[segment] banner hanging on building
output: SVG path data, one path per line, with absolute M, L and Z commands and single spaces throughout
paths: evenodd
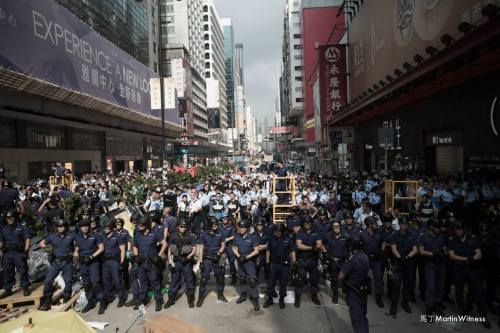
M 155 75 L 144 65 L 104 38 L 63 7 L 51 0 L 17 0 L 15 1 L 1 1 L 0 6 L 0 67 L 37 78 L 67 89 L 92 96 L 106 101 L 153 117 L 150 106 L 150 78 Z
M 346 54 L 346 45 L 323 45 L 318 48 L 319 64 L 320 95 L 321 97 L 321 123 L 325 125 L 334 114 L 340 112 L 342 108 L 346 106 L 347 102 Z

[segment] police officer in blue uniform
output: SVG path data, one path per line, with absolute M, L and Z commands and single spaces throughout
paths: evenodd
M 325 238 L 323 246 L 323 257 L 325 259 L 330 278 L 332 293 L 332 303 L 337 304 L 338 302 L 338 277 L 341 267 L 347 258 L 349 249 L 349 237 L 345 235 L 341 232 L 341 227 L 340 222 L 336 221 L 331 224 L 331 231 Z
M 102 302 L 103 294 L 101 283 L 101 278 L 100 261 L 98 257 L 104 250 L 104 246 L 102 242 L 101 236 L 90 231 L 90 219 L 83 219 L 78 224 L 80 232 L 75 235 L 75 254 L 79 259 L 79 270 L 83 283 L 83 287 L 87 300 L 87 304 L 80 312 L 85 313 L 96 307 L 96 302 Z
M 381 219 L 382 221 L 382 227 L 379 231 L 382 237 L 383 245 L 381 255 L 383 263 L 382 270 L 389 273 L 389 269 L 393 267 L 392 263 L 394 263 L 394 257 L 392 253 L 391 242 L 392 238 L 397 231 L 392 227 L 392 223 L 393 217 L 389 214 L 384 214 Z M 393 285 L 394 279 L 387 277 L 387 294 L 389 299 L 391 299 L 393 289 Z
M 130 276 L 129 272 L 131 252 L 132 248 L 131 243 L 131 237 L 127 229 L 123 229 L 125 221 L 121 218 L 115 218 L 113 221 L 115 226 L 115 230 L 117 234 L 121 237 L 123 242 L 125 246 L 125 259 L 121 265 L 120 270 L 121 276 L 124 283 L 124 287 L 127 291 L 130 287 Z
M 255 261 L 255 257 L 259 254 L 259 250 L 257 240 L 249 234 L 249 222 L 245 220 L 241 220 L 238 224 L 239 229 L 239 233 L 235 238 L 233 246 L 233 252 L 238 261 L 238 272 L 240 284 L 240 296 L 236 301 L 237 305 L 247 300 L 248 293 L 255 312 L 256 311 L 260 311 L 260 307 L 258 299 L 257 283 L 257 279 Z
M 194 307 L 195 292 L 193 268 L 193 258 L 196 251 L 196 237 L 188 229 L 188 225 L 186 219 L 181 219 L 177 227 L 177 231 L 173 233 L 169 239 L 168 258 L 172 269 L 171 272 L 171 281 L 168 293 L 168 300 L 164 307 L 167 308 L 171 307 L 175 302 L 176 293 L 180 290 L 182 283 L 182 278 L 184 279 L 188 304 L 190 308 Z
M 284 166 L 284 164 L 280 161 L 278 161 L 274 170 L 276 177 L 286 177 L 287 175 L 287 170 Z M 276 185 L 276 191 L 286 191 L 287 184 L 287 180 L 285 179 L 278 179 Z M 277 195 L 278 199 L 278 203 L 282 203 L 288 200 L 288 195 L 286 194 L 280 193 Z
M 256 259 L 256 268 L 257 280 L 259 280 L 260 272 L 262 268 L 264 271 L 264 277 L 267 282 L 269 272 L 268 265 L 266 265 L 266 252 L 268 239 L 268 235 L 264 229 L 264 221 L 262 217 L 256 219 L 254 226 L 254 232 L 251 236 L 257 239 L 256 240 L 258 245 L 259 253 Z
M 318 261 L 322 246 L 322 241 L 320 236 L 312 231 L 312 219 L 309 215 L 305 215 L 302 220 L 302 224 L 303 230 L 299 231 L 296 236 L 297 257 L 298 263 L 298 279 L 295 291 L 295 298 L 294 307 L 300 307 L 301 295 L 305 286 L 310 282 L 311 299 L 315 305 L 321 305 L 321 303 L 317 296 L 320 277 L 320 273 L 318 269 Z M 309 280 L 307 277 L 309 274 Z
M 236 263 L 235 265 L 236 260 L 232 248 L 233 243 L 236 236 L 236 232 L 235 228 L 233 224 L 234 219 L 226 217 L 223 220 L 222 228 L 222 232 L 225 244 L 225 254 L 226 254 L 230 270 L 231 280 L 231 284 L 233 285 L 237 283 L 237 276 Z
M 323 208 L 318 209 L 318 219 L 315 220 L 313 226 L 312 231 L 321 236 L 324 243 L 326 236 L 330 233 L 331 229 L 331 221 L 329 220 L 327 211 Z
M 44 284 L 44 291 L 43 300 L 40 305 L 39 310 L 46 311 L 50 310 L 52 301 L 52 297 L 54 289 L 53 284 L 57 276 L 61 273 L 65 284 L 63 292 L 63 297 L 64 303 L 68 302 L 71 299 L 73 267 L 72 262 L 75 246 L 75 235 L 67 231 L 68 224 L 66 220 L 56 218 L 53 222 L 56 228 L 56 232 L 51 234 L 45 239 L 41 241 L 40 245 L 43 249 L 49 245 L 53 248 L 50 257 L 50 266 L 47 272 Z
M 209 217 L 208 222 L 209 230 L 202 233 L 200 240 L 202 257 L 203 259 L 201 265 L 201 275 L 198 300 L 196 304 L 197 307 L 201 307 L 207 294 L 207 286 L 212 270 L 215 276 L 218 301 L 227 302 L 227 300 L 224 296 L 224 263 L 221 263 L 221 256 L 224 252 L 226 247 L 223 232 L 219 228 L 217 219 L 214 217 Z
M 467 314 L 467 305 L 464 295 L 465 283 L 467 283 L 469 288 L 469 292 L 476 303 L 479 315 L 486 319 L 481 324 L 487 328 L 492 328 L 486 316 L 488 308 L 481 278 L 479 263 L 482 257 L 479 238 L 472 234 L 465 233 L 463 222 L 456 220 L 453 224 L 453 229 L 454 235 L 449 238 L 448 246 L 449 256 L 454 265 L 453 269 L 454 277 L 454 282 L 457 304 L 459 310 L 461 315 Z
M 400 230 L 393 235 L 391 239 L 391 251 L 394 257 L 394 278 L 391 293 L 391 305 L 389 315 L 396 318 L 398 302 L 402 285 L 402 307 L 405 312 L 410 313 L 412 312 L 409 304 L 411 292 L 415 275 L 415 264 L 414 260 L 418 253 L 416 235 L 410 232 L 408 221 L 405 217 L 400 217 L 399 222 Z
M 359 235 L 364 245 L 365 252 L 369 259 L 370 264 L 370 268 L 372 272 L 375 296 L 376 303 L 378 307 L 383 308 L 384 304 L 382 299 L 383 291 L 383 269 L 382 250 L 384 243 L 381 234 L 375 230 L 376 220 L 371 216 L 367 216 L 364 221 L 366 228 Z
M 117 308 L 120 308 L 125 304 L 127 295 L 121 275 L 120 268 L 125 259 L 125 244 L 124 239 L 114 230 L 114 223 L 107 218 L 103 218 L 101 224 L 103 230 L 102 237 L 102 241 L 104 246 L 104 250 L 102 258 L 102 272 L 104 292 L 104 297 L 100 304 L 98 313 L 101 314 L 105 311 L 109 302 L 111 302 L 114 296 L 114 292 L 115 290 L 118 298 Z
M 344 223 L 341 228 L 343 234 L 349 236 L 347 237 L 352 237 L 356 235 L 361 231 L 358 225 L 354 223 L 353 217 L 351 213 L 347 212 L 344 216 Z
M 418 248 L 419 252 L 425 259 L 425 276 L 426 294 L 425 299 L 426 315 L 432 320 L 432 314 L 444 315 L 440 308 L 442 304 L 444 285 L 444 281 L 445 259 L 447 254 L 446 250 L 445 241 L 443 237 L 440 233 L 440 226 L 439 222 L 431 218 L 427 223 L 428 229 L 418 240 Z
M 370 269 L 369 258 L 363 251 L 363 240 L 357 235 L 350 239 L 350 248 L 352 254 L 342 266 L 339 276 L 340 281 L 346 294 L 346 302 L 349 308 L 351 323 L 355 333 L 369 333 L 369 328 L 368 321 L 366 317 L 367 309 L 367 297 L 369 290 L 368 273 Z
M 137 267 L 137 271 L 140 288 L 138 298 L 138 302 L 134 305 L 134 309 L 138 308 L 140 304 L 147 304 L 147 292 L 149 286 L 153 289 L 156 304 L 155 311 L 161 311 L 163 303 L 163 297 L 161 293 L 161 283 L 158 278 L 158 270 L 167 246 L 166 240 L 158 233 L 151 232 L 151 222 L 149 217 L 141 217 L 137 224 L 137 230 L 133 242 L 133 253 Z M 157 247 L 159 243 L 161 245 L 160 250 Z
M 290 264 L 295 264 L 296 258 L 295 246 L 292 239 L 286 235 L 286 227 L 281 223 L 275 226 L 274 232 L 268 241 L 266 252 L 266 262 L 270 267 L 270 271 L 267 288 L 267 299 L 263 307 L 266 308 L 273 304 L 273 295 L 275 292 L 275 287 L 277 280 L 279 284 L 279 305 L 280 309 L 285 309 L 285 304 L 284 300 L 287 294 L 286 290 L 288 281 Z
M 3 286 L 4 292 L 0 295 L 0 299 L 7 297 L 12 295 L 12 288 L 15 281 L 15 270 L 20 274 L 20 284 L 23 290 L 23 294 L 27 297 L 30 293 L 30 282 L 28 276 L 28 268 L 27 263 L 28 253 L 30 245 L 31 235 L 28 229 L 18 222 L 18 215 L 16 209 L 11 209 L 3 216 L 6 224 L 0 231 L 0 248 L 2 251 L 4 272 L 3 270 L 4 279 Z
M 132 294 L 133 298 L 129 301 L 125 303 L 125 307 L 132 307 L 132 306 L 136 309 L 142 304 L 139 300 L 141 293 L 140 283 L 138 273 L 138 266 L 136 261 L 136 257 L 133 253 L 133 248 L 131 243 L 131 254 L 129 259 L 130 263 L 130 287 Z M 133 212 L 130 217 L 130 223 L 134 226 L 133 235 L 134 240 L 138 230 L 137 225 L 142 215 L 138 212 Z
M 285 226 L 286 226 L 290 234 L 293 234 L 297 232 L 301 225 L 301 218 L 299 215 L 300 211 L 300 207 L 295 206 L 291 208 L 290 213 L 285 222 Z

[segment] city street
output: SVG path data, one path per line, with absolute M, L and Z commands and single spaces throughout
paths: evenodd
M 238 305 L 234 303 L 237 297 L 234 287 L 228 286 L 224 292 L 230 304 L 222 304 L 216 300 L 216 296 L 213 292 L 209 294 L 201 308 L 189 309 L 184 295 L 170 308 L 158 313 L 154 311 L 154 304 L 150 303 L 144 316 L 139 316 L 139 312 L 125 307 L 120 309 L 116 308 L 116 301 L 109 305 L 108 309 L 104 315 L 97 315 L 97 308 L 82 316 L 85 320 L 111 323 L 102 331 L 106 333 L 115 333 L 118 326 L 120 332 L 124 332 L 130 327 L 129 333 L 143 333 L 142 320 L 162 314 L 170 314 L 189 323 L 199 325 L 210 333 L 254 333 L 299 332 L 336 333 L 352 331 L 348 310 L 344 296 L 340 297 L 338 304 L 332 304 L 329 296 L 322 291 L 320 294 L 321 306 L 314 305 L 307 294 L 302 297 L 301 308 L 297 309 L 291 304 L 287 304 L 284 310 L 279 309 L 277 303 L 266 309 L 261 308 L 265 300 L 262 293 L 260 299 L 261 311 L 254 312 L 251 305 L 248 301 Z M 385 315 L 388 305 L 387 299 L 385 309 L 379 309 L 374 302 L 373 297 L 369 297 L 367 317 L 370 325 L 370 333 L 421 333 L 423 329 L 428 333 L 459 330 L 464 332 L 471 331 L 475 333 L 490 332 L 479 324 L 458 325 L 446 323 L 423 323 L 420 315 L 424 309 L 421 303 L 412 304 L 413 314 L 408 314 L 399 309 L 398 319 L 394 319 Z M 451 309 L 445 314 L 452 314 Z

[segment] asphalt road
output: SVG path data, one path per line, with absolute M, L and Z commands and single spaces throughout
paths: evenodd
M 143 321 L 148 318 L 167 313 L 187 322 L 201 326 L 210 333 L 222 333 L 313 332 L 317 333 L 336 332 L 353 332 L 350 321 L 348 308 L 342 295 L 339 299 L 339 304 L 332 304 L 325 287 L 320 294 L 321 306 L 316 306 L 311 302 L 308 294 L 303 295 L 301 308 L 297 309 L 291 304 L 287 304 L 286 309 L 279 309 L 277 304 L 258 312 L 254 312 L 252 306 L 248 301 L 238 305 L 234 303 L 237 297 L 235 288 L 227 285 L 225 294 L 229 304 L 220 304 L 213 292 L 208 295 L 202 307 L 189 309 L 184 295 L 170 309 L 155 313 L 153 301 L 146 309 L 146 313 L 142 315 L 130 308 L 116 308 L 116 301 L 109 305 L 108 309 L 104 315 L 97 315 L 97 308 L 81 316 L 86 320 L 111 323 L 102 332 L 117 332 L 116 327 L 121 332 L 139 333 L 143 331 Z M 371 332 L 390 333 L 407 333 L 420 332 L 425 329 L 427 333 L 450 331 L 492 332 L 498 329 L 495 316 L 490 318 L 493 326 L 493 330 L 487 330 L 478 323 L 459 324 L 455 323 L 427 323 L 421 322 L 421 315 L 424 309 L 421 303 L 411 304 L 413 311 L 412 315 L 401 311 L 396 320 L 383 314 L 388 311 L 389 300 L 385 299 L 385 309 L 378 308 L 374 302 L 374 298 L 369 296 L 368 317 Z M 445 312 L 447 315 L 456 314 L 456 310 L 452 304 Z M 264 302 L 264 298 L 260 298 L 261 307 Z M 264 290 L 263 284 L 260 290 Z

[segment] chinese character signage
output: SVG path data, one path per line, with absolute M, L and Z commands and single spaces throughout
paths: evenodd
M 322 124 L 326 124 L 331 117 L 342 110 L 347 104 L 347 90 L 346 67 L 346 45 L 325 45 L 319 47 L 319 74 L 320 84 L 321 106 L 321 120 Z
M 150 103 L 150 78 L 155 75 L 144 65 L 101 36 L 67 10 L 51 0 L 18 0 L 0 2 L 0 67 L 31 76 L 74 91 L 92 96 L 123 107 L 151 116 Z

